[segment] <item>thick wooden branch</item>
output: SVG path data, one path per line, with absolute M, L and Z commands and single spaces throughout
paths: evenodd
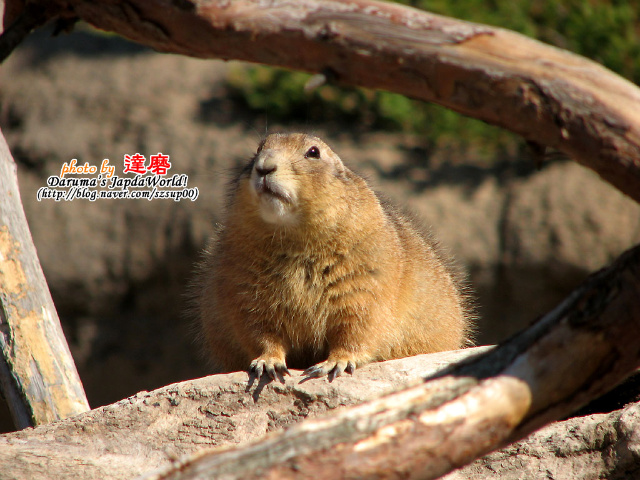
M 370 364 L 356 371 L 354 376 L 341 377 L 330 383 L 324 379 L 302 382 L 301 371 L 292 371 L 285 384 L 271 383 L 254 391 L 247 391 L 247 374 L 243 372 L 210 376 L 166 386 L 151 392 L 143 392 L 119 402 L 58 422 L 0 436 L 0 473 L 15 480 L 74 480 L 80 477 L 84 480 L 127 480 L 170 466 L 179 459 L 208 446 L 235 446 L 306 419 L 316 418 L 330 410 L 367 401 L 421 379 L 459 360 L 488 351 L 490 346 L 426 355 Z M 608 414 L 576 418 L 552 424 L 524 440 L 471 465 L 450 480 L 456 480 L 497 477 L 492 472 L 515 470 L 519 474 L 509 478 L 539 478 L 539 471 L 559 479 L 566 471 L 581 471 L 584 478 L 616 478 L 611 472 L 624 471 L 631 475 L 640 469 L 640 439 L 634 433 L 640 429 L 640 403 L 634 403 Z M 572 432 L 572 441 L 568 442 L 565 434 Z M 585 462 L 587 457 L 597 457 L 597 461 Z
M 61 15 L 63 12 L 59 6 L 51 2 L 47 3 L 43 2 L 27 1 L 27 2 L 11 0 L 7 1 L 0 0 L 0 32 L 2 36 L 0 43 L 0 63 L 4 61 L 19 44 L 30 34 L 32 30 L 41 26 L 51 19 Z
M 239 449 L 198 453 L 191 459 L 149 478 L 162 479 L 223 478 L 227 479 L 378 478 L 436 478 L 488 452 L 524 436 L 547 423 L 566 416 L 595 397 L 613 387 L 640 366 L 640 251 L 640 245 L 622 255 L 613 265 L 593 275 L 554 310 L 531 327 L 494 349 L 450 370 L 427 382 L 356 407 L 345 409 L 323 419 L 307 421 L 284 432 Z
M 159 0 L 93 1 L 72 0 L 65 3 L 81 18 L 101 29 L 112 31 L 161 51 L 206 58 L 236 59 L 275 65 L 312 72 L 323 72 L 339 82 L 393 91 L 415 98 L 437 103 L 462 113 L 508 129 L 537 144 L 557 148 L 593 170 L 635 200 L 640 201 L 640 89 L 594 62 L 506 30 L 446 18 L 396 4 L 365 0 L 340 1 L 334 0 L 261 1 L 257 0 L 188 0 L 169 2 Z
M 68 417 L 88 410 L 89 406 L 79 377 L 69 350 L 33 244 L 20 198 L 15 165 L 3 136 L 0 133 L 0 348 L 2 356 L 0 360 L 0 382 L 17 428 L 40 425 Z

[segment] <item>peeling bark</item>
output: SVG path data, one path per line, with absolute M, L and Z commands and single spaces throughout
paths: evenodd
M 114 32 L 160 51 L 205 58 L 236 59 L 325 74 L 337 82 L 393 91 L 418 99 L 432 102 L 512 131 L 537 145 L 557 148 L 591 169 L 635 200 L 640 202 L 640 89 L 592 61 L 503 29 L 465 22 L 394 4 L 368 0 L 339 1 L 320 0 L 276 1 L 240 0 L 182 1 L 170 2 L 140 0 L 83 2 L 73 0 L 65 3 L 74 14 L 98 28 Z
M 180 459 L 207 446 L 232 448 L 320 416 L 330 410 L 348 407 L 416 382 L 453 362 L 489 351 L 490 346 L 424 355 L 368 365 L 356 371 L 353 376 L 341 377 L 330 383 L 324 379 L 302 382 L 301 372 L 293 371 L 284 384 L 271 383 L 247 392 L 247 373 L 216 375 L 166 386 L 151 392 L 143 392 L 119 402 L 58 422 L 0 436 L 0 477 L 22 480 L 128 479 L 147 474 L 153 478 L 155 469 L 180 465 Z M 485 457 L 452 474 L 451 480 L 486 478 L 493 470 L 510 478 L 548 478 L 548 474 L 557 479 L 622 478 L 621 473 L 638 471 L 640 462 L 640 402 L 610 413 L 570 419 L 550 425 L 523 441 Z M 374 447 L 373 442 L 361 443 L 361 448 Z
M 2 355 L 0 359 L 0 382 L 15 424 L 18 429 L 56 421 L 88 410 L 89 406 L 77 371 L 69 350 L 34 247 L 20 199 L 15 164 L 4 139 L 0 133 L 0 348 Z

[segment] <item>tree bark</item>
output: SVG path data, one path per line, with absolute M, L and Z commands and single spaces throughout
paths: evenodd
M 36 253 L 20 199 L 15 164 L 2 134 L 0 132 L 0 348 L 2 355 L 0 359 L 0 384 L 9 406 L 15 426 L 20 429 L 56 421 L 88 410 L 89 405 L 67 344 Z
M 210 376 L 166 386 L 151 392 L 141 392 L 127 399 L 59 422 L 0 436 L 0 478 L 31 480 L 97 479 L 130 479 L 170 464 L 177 459 L 208 446 L 232 446 L 262 437 L 266 434 L 308 418 L 315 417 L 337 407 L 357 404 L 406 385 L 407 381 L 415 381 L 457 360 L 488 349 L 479 347 L 474 349 L 440 353 L 371 364 L 358 370 L 353 377 L 341 377 L 330 383 L 323 379 L 300 383 L 302 372 L 294 370 L 284 385 L 277 382 L 262 385 L 257 389 L 247 391 L 248 375 L 243 372 Z
M 93 1 L 72 0 L 64 3 L 74 14 L 98 28 L 114 32 L 158 50 L 205 58 L 237 59 L 321 73 L 338 82 L 393 91 L 411 97 L 440 104 L 456 111 L 507 129 L 538 145 L 556 148 L 593 170 L 636 201 L 640 201 L 640 91 L 636 86 L 589 60 L 503 29 L 455 20 L 396 4 L 367 0 L 308 0 L 263 2 L 259 0 L 202 0 L 167 2 L 157 0 Z
M 59 422 L 0 436 L 0 477 L 16 480 L 73 480 L 77 478 L 106 480 L 131 479 L 173 465 L 185 456 L 208 446 L 233 447 L 322 415 L 335 408 L 354 405 L 416 382 L 453 362 L 489 351 L 490 347 L 444 352 L 371 364 L 356 371 L 353 376 L 341 377 L 330 383 L 324 379 L 302 382 L 301 372 L 294 370 L 284 385 L 276 382 L 261 386 L 258 390 L 247 391 L 247 373 L 216 375 L 166 386 L 151 392 L 143 392 L 121 401 Z M 629 476 L 640 468 L 640 438 L 635 432 L 640 431 L 640 402 L 610 413 L 570 419 L 550 425 L 523 441 L 482 459 L 453 474 L 452 480 L 487 478 L 491 471 L 503 473 L 511 478 L 554 478 L 559 479 L 616 478 L 616 472 L 626 472 Z
M 60 6 L 52 2 L 40 3 L 32 1 L 26 2 L 19 0 L 4 2 L 6 1 L 0 0 L 0 32 L 2 36 L 0 43 L 0 63 L 4 61 L 13 50 L 35 29 L 42 26 L 48 21 L 61 15 L 63 11 Z

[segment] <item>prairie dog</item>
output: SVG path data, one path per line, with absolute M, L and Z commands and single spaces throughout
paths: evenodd
M 338 156 L 320 139 L 310 134 L 270 134 L 231 185 L 224 225 L 211 243 L 199 268 L 196 283 L 196 308 L 208 351 L 219 373 L 248 369 L 251 375 L 259 377 L 266 372 L 273 380 L 289 373 L 287 367 L 307 368 L 305 375 L 312 377 L 328 375 L 330 379 L 370 362 L 460 348 L 468 344 L 469 317 L 465 309 L 465 297 L 430 237 L 422 233 L 407 216 L 379 198 L 362 178 L 346 167 Z

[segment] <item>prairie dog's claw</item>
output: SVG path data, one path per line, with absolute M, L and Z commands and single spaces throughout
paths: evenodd
M 337 377 L 341 376 L 344 371 L 352 375 L 356 368 L 356 364 L 353 360 L 344 360 L 332 361 L 328 360 L 308 368 L 302 374 L 309 378 L 315 378 L 322 377 L 327 375 L 330 382 L 334 380 Z
M 275 359 L 265 359 L 261 357 L 258 357 L 251 362 L 249 370 L 250 382 L 256 380 L 260 381 L 261 378 L 265 371 L 271 380 L 278 380 L 282 383 L 284 383 L 284 376 L 286 375 L 290 376 L 290 373 L 284 361 L 280 361 Z

